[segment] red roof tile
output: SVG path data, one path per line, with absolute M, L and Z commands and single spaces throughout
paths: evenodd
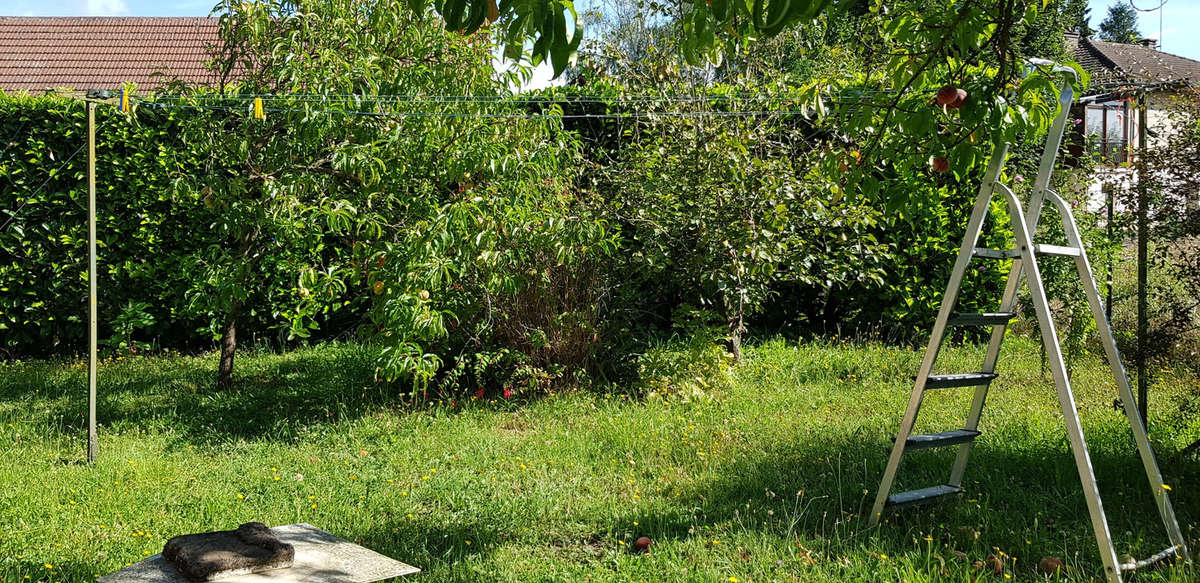
M 1090 38 L 1083 38 L 1074 51 L 1074 57 L 1092 76 L 1092 85 L 1099 85 L 1113 83 L 1144 83 L 1189 81 L 1193 83 L 1200 82 L 1200 61 L 1190 59 L 1137 44 L 1112 43 Z
M 0 17 L 0 89 L 8 91 L 25 90 L 36 92 L 59 87 L 78 89 L 117 89 L 125 82 L 133 82 L 143 89 L 158 88 L 175 79 L 196 83 L 217 83 L 217 76 L 203 65 L 211 58 L 209 49 L 219 42 L 219 26 L 217 18 L 175 17 Z

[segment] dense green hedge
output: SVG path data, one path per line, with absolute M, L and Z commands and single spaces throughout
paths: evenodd
M 193 348 L 211 346 L 217 316 L 192 301 L 201 288 L 196 269 L 205 249 L 219 242 L 208 227 L 217 219 L 216 210 L 173 186 L 178 179 L 215 173 L 196 147 L 180 139 L 188 114 L 142 108 L 135 116 L 122 115 L 110 107 L 97 107 L 97 205 L 100 338 L 107 346 Z M 87 190 L 86 111 L 82 103 L 51 97 L 0 96 L 0 225 L 0 349 L 9 356 L 79 353 L 86 345 L 87 293 Z M 247 314 L 243 338 L 267 335 L 273 339 L 279 323 L 272 313 Z M 279 274 L 280 289 L 287 290 L 295 276 Z M 280 290 L 264 289 L 259 292 L 268 297 Z
M 746 284 L 750 331 L 843 332 L 883 327 L 902 336 L 919 336 L 936 309 L 975 189 L 973 176 L 902 180 L 880 174 L 878 192 L 845 200 L 830 195 L 813 176 L 830 169 L 804 166 L 811 144 L 787 139 L 798 131 L 814 135 L 807 122 L 781 117 L 770 124 L 728 125 L 719 135 L 729 150 L 741 142 L 749 147 L 745 166 L 756 172 L 717 177 L 712 170 L 737 166 L 737 158 L 713 167 L 695 165 L 697 141 L 682 136 L 706 136 L 715 126 L 669 119 L 631 124 L 627 119 L 570 120 L 564 130 L 580 141 L 586 161 L 565 205 L 609 226 L 615 247 L 594 261 L 591 288 L 603 301 L 598 323 L 610 358 L 622 359 L 677 325 L 680 310 L 707 308 L 719 313 L 722 299 L 730 297 L 731 273 L 748 266 L 762 276 Z M 213 168 L 212 153 L 184 140 L 189 112 L 142 109 L 133 117 L 98 108 L 98 162 L 101 338 L 112 345 L 199 348 L 211 346 L 223 318 L 201 299 L 213 282 L 201 281 L 208 249 L 223 244 L 212 225 L 221 219 L 219 205 L 212 205 L 194 185 L 206 176 L 237 174 L 235 167 Z M 73 353 L 83 349 L 86 329 L 86 189 L 85 110 L 81 104 L 53 97 L 0 97 L 0 185 L 0 347 L 10 356 Z M 239 328 L 240 338 L 285 338 L 296 271 L 262 262 L 265 278 Z M 374 294 L 353 285 L 334 321 L 324 314 L 318 336 L 345 335 L 359 329 Z M 595 85 L 547 92 L 546 99 L 567 113 L 621 112 L 628 104 L 573 101 L 572 94 L 619 94 L 621 88 Z M 771 228 L 769 245 L 753 238 L 737 243 L 743 232 L 723 218 L 731 213 L 781 219 Z M 730 239 L 758 258 L 749 264 L 695 261 L 721 254 L 703 245 L 729 244 Z M 735 179 L 764 195 L 752 207 L 745 196 L 704 202 L 712 189 Z M 996 291 L 1001 273 L 977 273 L 963 297 L 986 299 Z M 690 218 L 728 231 L 715 239 L 690 227 Z M 649 222 L 629 218 L 638 209 L 673 229 L 648 229 Z M 778 199 L 780 187 L 798 194 Z
M 77 350 L 86 339 L 87 299 L 87 187 L 86 112 L 83 104 L 50 97 L 32 98 L 0 98 L 0 126 L 6 138 L 0 162 L 0 218 L 0 290 L 0 347 L 18 354 L 44 354 L 52 351 Z M 168 251 L 190 236 L 198 235 L 188 224 L 188 212 L 169 197 L 168 176 L 189 163 L 171 140 L 173 119 L 170 115 L 151 116 L 147 123 L 135 124 L 106 108 L 98 109 L 97 185 L 100 306 L 105 337 L 111 335 L 114 312 L 131 301 L 148 302 L 145 312 L 155 321 L 149 331 L 170 345 L 188 338 L 199 321 L 183 315 L 181 298 L 173 291 L 186 284 L 177 255 Z

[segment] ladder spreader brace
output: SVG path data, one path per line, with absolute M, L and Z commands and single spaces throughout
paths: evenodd
M 978 426 L 991 381 L 997 377 L 995 369 L 1007 326 L 1014 316 L 1018 289 L 1023 281 L 1028 283 L 1048 363 L 1054 379 L 1070 442 L 1108 582 L 1121 583 L 1123 574 L 1173 558 L 1190 561 L 1185 541 L 1171 505 L 1110 326 L 1070 205 L 1048 187 L 1074 96 L 1071 81 L 1075 81 L 1075 70 L 1046 61 L 1032 60 L 1034 66 L 1046 66 L 1061 78 L 1059 111 L 1048 134 L 1028 205 L 1025 209 L 1013 191 L 999 181 L 1008 149 L 1006 144 L 997 146 L 986 170 L 936 321 L 869 518 L 872 527 L 878 524 L 884 510 L 918 504 L 961 492 L 964 472 L 974 439 L 979 436 Z M 1102 505 L 1095 476 L 1038 265 L 1038 255 L 1073 257 L 1127 418 L 1161 518 L 1172 546 L 1142 561 L 1119 563 Z M 964 314 L 954 312 L 964 276 L 972 260 L 1013 260 L 1000 305 L 996 312 Z M 946 446 L 959 447 L 947 484 L 889 495 L 905 451 Z M 931 375 L 948 328 L 956 326 L 992 326 L 991 336 L 979 372 Z M 926 390 L 976 387 L 963 428 L 924 435 L 911 434 Z M 993 197 L 997 192 L 1005 199 L 1016 241 L 1013 249 L 997 250 L 976 247 Z M 1036 245 L 1032 238 L 1047 200 L 1058 210 L 1068 246 Z

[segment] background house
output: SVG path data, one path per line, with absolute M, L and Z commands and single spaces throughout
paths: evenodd
M 1092 94 L 1142 86 L 1147 88 L 1147 108 L 1148 142 L 1170 131 L 1168 109 L 1172 100 L 1198 98 L 1194 86 L 1200 85 L 1200 61 L 1157 50 L 1157 40 L 1145 39 L 1137 44 L 1124 44 L 1079 37 L 1078 33 L 1067 33 L 1067 45 L 1074 58 L 1092 77 L 1088 92 Z M 1081 108 L 1075 119 L 1083 119 L 1083 131 L 1089 151 L 1114 164 L 1130 161 L 1131 148 L 1136 146 L 1142 128 L 1138 127 L 1138 115 L 1131 98 L 1091 104 Z
M 1109 206 L 1112 190 L 1131 188 L 1136 176 L 1129 163 L 1135 159 L 1140 137 L 1146 131 L 1147 145 L 1151 147 L 1161 142 L 1174 131 L 1171 115 L 1172 103 L 1179 100 L 1200 100 L 1200 61 L 1157 50 L 1156 40 L 1145 39 L 1135 44 L 1124 44 L 1079 37 L 1078 33 L 1067 33 L 1066 43 L 1074 58 L 1092 78 L 1085 95 L 1116 93 L 1113 99 L 1076 105 L 1073 119 L 1077 120 L 1079 131 L 1073 132 L 1068 148 L 1073 158 L 1091 154 L 1100 161 L 1095 178 L 1088 187 L 1088 207 L 1094 211 Z M 1135 94 L 1144 89 L 1147 109 L 1146 128 L 1141 127 Z M 1187 196 L 1196 201 L 1198 192 Z
M 159 88 L 176 79 L 196 83 L 219 83 L 218 75 L 204 66 L 210 58 L 210 49 L 219 42 L 219 20 L 215 18 L 190 17 L 0 17 L 0 89 L 8 92 L 23 91 L 38 93 L 57 88 L 86 89 L 116 89 L 126 82 L 134 82 L 141 89 Z

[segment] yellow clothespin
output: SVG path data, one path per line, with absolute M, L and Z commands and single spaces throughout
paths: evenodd
M 120 92 L 120 111 L 127 114 L 130 110 L 130 97 L 129 93 L 126 89 L 122 88 Z
M 253 103 L 253 115 L 255 119 L 261 120 L 265 120 L 265 115 L 263 107 L 262 99 L 255 97 Z

